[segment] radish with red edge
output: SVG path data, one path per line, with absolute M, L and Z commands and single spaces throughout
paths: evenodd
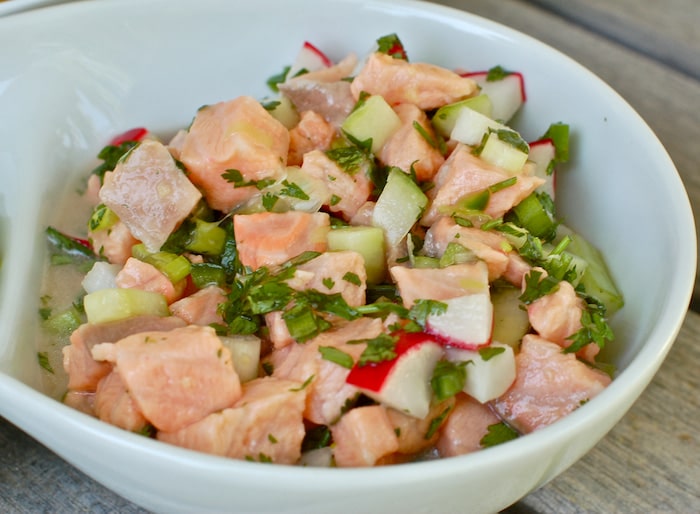
M 544 184 L 538 188 L 538 191 L 545 192 L 553 199 L 555 199 L 555 175 L 554 162 L 556 154 L 555 145 L 551 139 L 542 139 L 530 143 L 529 160 L 535 164 L 534 171 L 534 175 L 545 180 Z
M 148 130 L 142 127 L 138 127 L 129 130 L 115 137 L 108 143 L 112 146 L 118 146 L 126 142 L 131 141 L 140 141 L 148 134 Z
M 333 63 L 330 58 L 310 42 L 306 41 L 298 53 L 294 62 L 291 66 L 287 75 L 290 78 L 294 77 L 301 72 L 311 72 L 320 70 L 326 68 L 331 67 Z
M 467 350 L 455 348 L 450 348 L 445 351 L 447 359 L 454 362 L 469 362 L 466 368 L 466 379 L 463 391 L 471 396 L 481 403 L 485 403 L 499 397 L 507 391 L 516 378 L 516 370 L 515 355 L 512 347 L 506 344 L 494 342 L 490 346 L 477 350 Z
M 433 338 L 424 332 L 413 333 L 399 332 L 394 347 L 395 357 L 378 362 L 369 362 L 362 365 L 356 363 L 346 378 L 346 382 L 359 388 L 364 394 L 377 401 L 411 416 L 422 419 L 428 414 L 432 396 L 430 382 L 436 364 L 442 357 L 444 352 L 442 346 L 435 342 Z
M 435 336 L 439 341 L 451 346 L 473 350 L 490 344 L 493 331 L 493 306 L 488 292 L 481 292 L 453 298 L 441 301 L 448 307 L 440 314 L 435 313 L 428 316 L 426 322 L 426 332 Z
M 494 73 L 493 70 L 464 73 L 462 76 L 471 78 L 478 84 L 481 89 L 481 94 L 488 95 L 493 105 L 492 115 L 494 119 L 506 123 L 510 120 L 526 100 L 526 96 L 523 77 L 521 73 L 517 72 L 507 72 L 499 68 L 495 68 L 494 70 L 498 69 L 501 73 Z

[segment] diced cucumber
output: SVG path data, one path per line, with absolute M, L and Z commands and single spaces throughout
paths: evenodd
M 88 323 L 104 323 L 124 319 L 141 315 L 168 316 L 169 312 L 167 301 L 162 294 L 138 289 L 116 288 L 102 289 L 86 295 L 83 300 Z
M 340 127 L 351 136 L 359 141 L 372 140 L 371 150 L 375 154 L 379 152 L 386 141 L 401 125 L 400 119 L 383 97 L 376 95 L 372 95 L 347 116 Z
M 495 132 L 489 133 L 489 135 L 481 151 L 480 156 L 483 160 L 508 172 L 514 175 L 520 173 L 528 159 L 528 154 L 516 148 L 508 142 L 501 140 Z
M 445 138 L 449 138 L 454 128 L 457 119 L 460 113 L 463 108 L 468 108 L 490 118 L 492 113 L 492 103 L 490 99 L 487 95 L 479 95 L 474 97 L 468 98 L 439 108 L 436 112 L 431 121 L 437 132 Z
M 440 267 L 440 259 L 433 257 L 426 256 L 422 256 L 418 255 L 419 256 L 414 256 L 413 261 L 413 268 L 436 268 Z
M 231 353 L 234 368 L 238 375 L 241 382 L 247 382 L 257 377 L 260 356 L 261 344 L 260 338 L 254 335 L 236 335 L 234 336 L 220 336 L 222 343 Z
M 382 282 L 385 276 L 386 270 L 386 266 L 384 248 L 384 232 L 381 227 L 367 226 L 351 226 L 349 227 L 343 227 L 331 230 L 327 235 L 328 249 L 331 251 L 351 250 L 360 253 L 364 259 L 367 276 L 367 282 L 371 284 L 377 284 Z
M 412 179 L 409 175 L 397 168 L 392 168 L 389 173 L 386 184 L 375 205 L 372 218 L 372 225 L 380 227 L 384 230 L 387 244 L 391 247 L 396 247 L 408 233 L 415 223 L 419 219 L 428 203 L 428 198 Z
M 536 237 L 549 240 L 553 237 L 556 230 L 556 225 L 541 202 L 536 194 L 532 193 L 513 208 L 513 211 L 517 217 L 520 225 Z
M 195 219 L 195 227 L 190 242 L 186 245 L 186 249 L 196 253 L 215 256 L 222 253 L 226 238 L 226 231 L 220 227 L 218 222 L 207 222 L 199 219 Z
M 527 311 L 522 308 L 522 304 L 519 299 L 521 292 L 517 287 L 505 286 L 493 287 L 491 291 L 491 300 L 493 304 L 493 311 L 494 323 L 492 340 L 500 342 L 516 348 L 519 344 L 522 338 L 529 330 L 530 326 Z
M 288 129 L 290 129 L 297 125 L 300 119 L 299 115 L 290 99 L 283 95 L 280 95 L 277 99 L 273 100 L 276 102 L 273 108 L 267 110 L 268 112 Z
M 459 112 L 454 123 L 454 126 L 450 134 L 450 138 L 467 145 L 474 146 L 480 143 L 484 135 L 490 130 L 510 130 L 506 126 L 475 110 L 464 106 Z
M 132 246 L 132 256 L 155 267 L 165 275 L 174 284 L 185 278 L 191 272 L 191 263 L 185 256 L 163 251 L 152 253 L 148 252 L 144 245 L 140 243 Z
M 569 236 L 573 239 L 566 249 L 571 253 L 585 260 L 588 264 L 580 283 L 584 286 L 586 293 L 596 298 L 604 304 L 607 310 L 607 315 L 611 315 L 618 311 L 624 304 L 624 300 L 622 295 L 615 284 L 600 251 L 584 238 L 578 234 L 573 233 Z
M 474 262 L 476 257 L 473 251 L 457 243 L 449 242 L 443 254 L 439 260 L 439 267 L 445 267 L 456 264 Z
M 88 223 L 89 229 L 93 232 L 109 229 L 111 227 L 120 219 L 117 214 L 104 204 L 100 204 L 95 207 Z

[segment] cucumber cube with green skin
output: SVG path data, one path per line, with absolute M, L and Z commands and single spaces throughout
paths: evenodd
M 219 336 L 223 345 L 228 348 L 231 353 L 234 368 L 241 382 L 246 382 L 251 380 L 257 378 L 261 346 L 261 341 L 259 337 L 252 335 Z
M 521 294 L 520 288 L 504 286 L 505 287 L 494 287 L 491 291 L 491 299 L 493 306 L 493 318 L 494 324 L 493 329 L 492 340 L 517 348 L 523 336 L 529 332 L 530 326 L 528 315 L 519 298 Z
M 606 308 L 607 316 L 611 316 L 616 312 L 625 304 L 622 296 L 615 284 L 604 260 L 599 250 L 581 236 L 575 233 L 571 233 L 570 236 L 572 240 L 567 247 L 568 252 L 585 260 L 588 265 L 580 280 L 580 284 L 585 288 L 586 293 L 601 301 Z
M 378 153 L 386 141 L 401 125 L 400 119 L 388 103 L 380 95 L 372 95 L 346 117 L 341 126 L 342 130 L 360 142 L 371 139 L 372 143 L 371 149 L 374 154 Z
M 386 271 L 386 266 L 384 248 L 384 232 L 380 227 L 366 226 L 352 226 L 339 228 L 329 231 L 327 238 L 328 250 L 335 251 L 351 250 L 357 252 L 363 256 L 367 275 L 367 283 L 374 284 L 381 283 L 384 279 Z
M 485 133 L 491 130 L 510 130 L 506 126 L 475 110 L 468 107 L 462 107 L 459 111 L 455 120 L 453 129 L 450 134 L 450 138 L 461 143 L 472 146 L 478 145 L 481 141 Z
M 277 102 L 273 108 L 269 110 L 270 114 L 288 129 L 290 129 L 297 125 L 300 119 L 299 115 L 290 99 L 282 95 L 274 101 Z
M 449 138 L 454 128 L 457 119 L 464 108 L 468 108 L 487 117 L 491 118 L 492 110 L 492 103 L 490 99 L 487 95 L 479 95 L 440 107 L 436 112 L 431 121 L 437 132 L 445 138 Z
M 142 315 L 160 316 L 164 317 L 170 314 L 166 299 L 162 294 L 138 289 L 118 288 L 102 289 L 86 295 L 83 300 L 88 323 L 103 323 L 120 320 Z
M 428 203 L 428 198 L 408 174 L 397 168 L 392 168 L 389 173 L 386 184 L 376 203 L 372 217 L 372 225 L 383 229 L 389 247 L 396 247 L 409 232 L 415 223 L 423 213 Z
M 520 173 L 528 159 L 528 154 L 519 150 L 507 142 L 501 140 L 496 133 L 491 132 L 488 137 L 481 152 L 480 157 L 485 161 L 499 167 L 508 172 L 515 175 Z

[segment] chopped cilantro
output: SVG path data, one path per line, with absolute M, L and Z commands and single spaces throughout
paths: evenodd
M 422 126 L 419 122 L 414 120 L 413 123 L 413 127 L 430 146 L 435 149 L 439 151 L 441 155 L 445 156 L 447 153 L 447 149 L 446 144 L 444 140 L 439 134 L 435 133 L 431 133 Z
M 273 100 L 265 102 L 261 102 L 261 104 L 265 110 L 270 111 L 274 111 L 280 104 L 281 106 L 281 102 L 276 100 Z
M 487 361 L 496 356 L 500 354 L 505 352 L 505 348 L 497 346 L 489 346 L 478 349 L 479 355 L 483 361 Z
M 506 77 L 512 74 L 514 72 L 508 71 L 501 66 L 497 65 L 488 70 L 486 78 L 487 82 L 493 82 L 502 80 Z
M 337 164 L 342 170 L 351 175 L 357 172 L 363 164 L 367 162 L 367 155 L 365 149 L 356 145 L 350 145 L 330 149 L 325 152 L 328 158 Z
M 543 272 L 538 270 L 532 270 L 525 275 L 525 290 L 518 299 L 527 305 L 542 297 L 554 292 L 559 288 L 559 281 L 553 277 L 549 276 L 542 278 Z
M 279 199 L 279 197 L 271 193 L 264 193 L 262 197 L 262 204 L 266 211 L 272 211 L 272 210 Z
M 341 366 L 348 369 L 352 368 L 354 362 L 352 356 L 334 347 L 326 346 L 319 346 L 319 351 L 321 354 L 323 359 L 332 362 Z
M 310 198 L 308 194 L 296 183 L 283 180 L 282 185 L 283 183 L 284 188 L 279 191 L 279 195 L 284 196 L 295 198 L 302 200 L 309 200 Z
M 377 38 L 378 52 L 387 54 L 397 59 L 408 60 L 406 52 L 402 42 L 397 35 L 397 34 L 394 33 Z
M 292 66 L 285 66 L 281 72 L 272 76 L 268 78 L 266 82 L 269 88 L 274 92 L 279 92 L 278 85 L 286 80 L 288 74 Z
M 352 272 L 346 272 L 343 277 L 343 280 L 353 285 L 360 287 L 362 284 L 360 277 L 356 274 Z
M 92 174 L 97 175 L 102 183 L 102 181 L 106 172 L 114 170 L 119 161 L 135 147 L 140 143 L 137 141 L 125 141 L 117 146 L 109 145 L 105 146 L 99 153 L 97 157 L 104 161 L 90 172 Z
M 486 448 L 501 444 L 519 437 L 518 433 L 503 422 L 489 425 L 487 434 L 479 441 L 482 448 Z
M 268 434 L 268 441 L 269 441 L 273 444 L 279 443 L 276 437 L 272 434 L 270 434 L 272 433 Z
M 447 417 L 452 408 L 451 406 L 447 406 L 439 415 L 432 419 L 430 423 L 427 431 L 423 439 L 430 440 L 437 432 L 440 428 Z
M 38 362 L 41 368 L 48 372 L 53 374 L 54 372 L 49 360 L 47 352 L 37 352 L 37 356 Z
M 574 353 L 581 349 L 591 342 L 602 348 L 605 346 L 606 342 L 614 340 L 614 333 L 605 318 L 605 307 L 601 304 L 593 300 L 589 297 L 581 316 L 582 329 L 567 338 L 572 341 L 570 345 L 564 349 L 564 353 Z
M 468 361 L 460 362 L 455 362 L 444 360 L 440 360 L 436 365 L 434 369 L 430 384 L 437 400 L 442 401 L 460 392 L 464 388 L 467 373 L 466 368 Z
M 409 312 L 409 318 L 417 323 L 422 327 L 425 327 L 428 316 L 433 315 L 440 315 L 445 313 L 447 309 L 447 304 L 439 301 L 426 299 L 417 299 Z
M 342 198 L 335 194 L 334 194 L 332 195 L 331 195 L 329 203 L 330 206 L 334 206 L 338 204 L 342 199 Z
M 371 339 L 347 341 L 350 344 L 358 344 L 365 343 L 368 344 L 358 360 L 358 366 L 364 366 L 371 363 L 377 363 L 394 359 L 396 356 L 395 347 L 398 340 L 398 336 L 393 336 L 383 333 L 376 337 Z
M 324 277 L 322 281 L 323 285 L 328 289 L 332 289 L 334 287 L 335 283 L 335 282 L 332 278 L 328 277 Z
M 298 387 L 289 389 L 289 391 L 294 392 L 298 392 L 303 390 L 314 380 L 315 376 L 316 375 L 312 374 Z
M 320 425 L 307 429 L 306 433 L 302 442 L 301 448 L 302 452 L 305 452 L 326 447 L 330 445 L 332 441 L 332 436 L 329 427 L 325 425 Z

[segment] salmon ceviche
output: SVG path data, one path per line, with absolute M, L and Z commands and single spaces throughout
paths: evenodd
M 77 292 L 68 302 L 57 300 L 59 286 L 43 286 L 40 313 L 45 331 L 59 350 L 56 357 L 39 347 L 38 357 L 46 375 L 60 375 L 63 402 L 117 427 L 177 446 L 230 458 L 291 465 L 353 467 L 384 465 L 467 454 L 497 445 L 546 427 L 586 404 L 609 384 L 614 371 L 597 354 L 615 338 L 607 321 L 624 304 L 599 251 L 555 215 L 556 173 L 568 172 L 569 126 L 549 120 L 538 136 L 527 138 L 516 129 L 527 77 L 496 64 L 488 70 L 457 70 L 413 60 L 396 33 L 379 37 L 365 55 L 350 53 L 337 61 L 307 41 L 280 74 L 268 78 L 269 97 L 239 96 L 200 107 L 189 125 L 167 139 L 140 127 L 118 135 L 103 148 L 81 194 L 88 211 L 82 232 L 59 226 L 48 226 L 47 274 L 75 270 Z

